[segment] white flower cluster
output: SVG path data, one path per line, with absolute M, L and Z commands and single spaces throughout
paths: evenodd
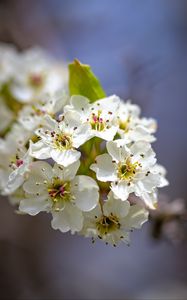
M 156 157 L 151 145 L 155 140 L 156 122 L 152 119 L 141 118 L 139 107 L 128 102 L 124 102 L 115 95 L 98 100 L 92 103 L 86 98 L 80 95 L 68 96 L 67 81 L 67 72 L 63 65 L 54 61 L 39 49 L 29 50 L 23 53 L 18 53 L 12 48 L 0 47 L 0 87 L 1 119 L 0 130 L 2 138 L 0 140 L 0 186 L 1 194 L 8 196 L 11 202 L 17 205 L 20 212 L 29 214 L 33 216 L 44 211 L 52 215 L 52 227 L 63 232 L 76 232 L 87 237 L 91 237 L 94 242 L 97 237 L 115 246 L 121 241 L 129 244 L 129 233 L 135 228 L 139 228 L 148 218 L 148 209 L 155 209 L 157 201 L 157 189 L 168 184 L 165 178 L 165 169 L 156 163 Z

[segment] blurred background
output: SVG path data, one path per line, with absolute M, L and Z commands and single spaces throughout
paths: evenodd
M 154 145 L 160 163 L 167 167 L 170 186 L 162 192 L 171 200 L 178 198 L 187 199 L 187 136 L 186 132 L 187 124 L 187 1 L 169 0 L 96 0 L 92 1 L 80 0 L 31 0 L 0 0 L 0 41 L 15 44 L 20 50 L 36 45 L 42 46 L 47 49 L 55 56 L 69 62 L 75 58 L 91 65 L 95 73 L 100 79 L 107 93 L 114 93 L 125 99 L 131 98 L 133 102 L 140 105 L 144 116 L 157 118 L 159 126 L 157 141 Z M 151 223 L 144 225 L 142 230 L 133 233 L 130 248 L 123 245 L 114 248 L 98 242 L 94 245 L 87 239 L 58 232 L 50 229 L 50 216 L 43 214 L 33 217 L 16 215 L 12 207 L 5 199 L 1 199 L 0 220 L 0 299 L 133 299 L 141 300 L 148 299 L 187 299 L 187 245 L 179 240 L 181 232 L 176 232 L 175 240 L 179 242 L 173 243 L 166 238 L 154 239 L 152 234 L 153 228 Z M 185 233 L 181 236 L 185 239 Z

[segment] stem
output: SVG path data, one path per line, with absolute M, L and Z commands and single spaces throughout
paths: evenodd
M 104 214 L 103 206 L 103 202 L 100 196 L 99 201 L 100 206 L 101 210 L 103 216 Z

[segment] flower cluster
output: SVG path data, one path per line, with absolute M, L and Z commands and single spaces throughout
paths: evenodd
M 156 156 L 151 144 L 155 139 L 154 135 L 157 126 L 155 120 L 140 117 L 140 108 L 129 101 L 125 102 L 115 95 L 99 98 L 94 101 L 82 95 L 70 95 L 67 86 L 67 72 L 64 66 L 54 61 L 39 49 L 30 50 L 18 54 L 14 48 L 0 47 L 0 99 L 1 103 L 0 146 L 0 186 L 1 194 L 8 196 L 11 202 L 17 205 L 19 211 L 33 216 L 41 212 L 52 213 L 52 228 L 65 232 L 78 233 L 87 237 L 91 237 L 93 242 L 98 238 L 115 246 L 121 241 L 129 244 L 129 233 L 135 228 L 140 228 L 148 218 L 148 209 L 156 208 L 158 187 L 165 187 L 168 183 L 165 177 L 165 169 L 156 163 Z

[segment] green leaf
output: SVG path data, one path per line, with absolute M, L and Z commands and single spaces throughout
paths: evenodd
M 99 81 L 92 71 L 90 66 L 81 63 L 76 59 L 71 63 L 69 65 L 69 89 L 70 95 L 81 95 L 86 97 L 91 100 L 89 102 L 93 102 L 99 99 L 106 97 L 106 95 Z

